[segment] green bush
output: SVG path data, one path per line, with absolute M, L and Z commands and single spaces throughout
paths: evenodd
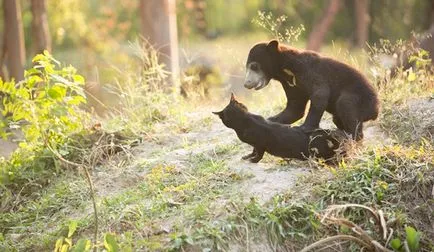
M 25 79 L 17 83 L 0 81 L 0 91 L 3 95 L 1 111 L 4 118 L 0 125 L 0 136 L 6 138 L 9 134 L 10 125 L 23 131 L 24 139 L 19 143 L 19 148 L 8 161 L 2 160 L 0 164 L 0 183 L 5 184 L 10 182 L 16 177 L 16 173 L 20 167 L 25 167 L 37 157 L 38 161 L 27 168 L 34 168 L 48 164 L 52 165 L 52 162 L 47 162 L 54 153 L 49 152 L 60 152 L 61 156 L 67 154 L 61 148 L 71 135 L 83 130 L 90 115 L 79 107 L 86 102 L 84 90 L 84 78 L 76 72 L 76 69 L 71 66 L 63 66 L 45 50 L 44 54 L 38 54 L 33 59 L 34 66 L 25 72 Z

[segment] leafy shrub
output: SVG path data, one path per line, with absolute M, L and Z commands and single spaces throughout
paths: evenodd
M 3 138 L 8 136 L 8 126 L 20 128 L 24 135 L 24 140 L 19 144 L 19 148 L 9 161 L 3 160 L 0 164 L 0 183 L 6 184 L 14 178 L 18 169 L 35 160 L 36 156 L 39 161 L 52 157 L 51 151 L 60 151 L 60 148 L 72 134 L 82 131 L 90 116 L 79 107 L 86 102 L 84 88 L 84 78 L 76 72 L 76 69 L 71 66 L 64 67 L 46 51 L 42 54 L 36 55 L 33 59 L 34 66 L 25 72 L 25 79 L 17 83 L 0 81 L 0 91 L 3 95 L 1 111 L 5 119 L 0 125 L 0 134 Z M 34 167 L 35 163 L 28 168 Z M 51 166 L 53 162 L 48 162 Z M 42 162 L 47 164 L 46 160 Z

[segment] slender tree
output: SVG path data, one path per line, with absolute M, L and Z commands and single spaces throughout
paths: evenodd
M 314 26 L 312 31 L 309 36 L 307 44 L 307 49 L 312 50 L 319 51 L 321 46 L 323 43 L 325 36 L 327 32 L 330 28 L 334 21 L 336 16 L 340 9 L 341 4 L 341 0 L 329 0 L 328 5 L 324 12 L 323 12 L 322 16 Z
M 5 63 L 9 74 L 9 78 L 13 78 L 17 81 L 23 80 L 24 76 L 25 50 L 24 42 L 23 27 L 21 17 L 21 12 L 20 1 L 12 0 L 3 0 L 4 19 L 4 23 L 5 33 L 3 39 L 4 42 L 3 49 L 0 59 L 0 63 L 2 66 L 4 61 Z
M 32 33 L 33 51 L 35 54 L 43 52 L 45 50 L 51 51 L 51 39 L 48 25 L 48 21 L 46 9 L 46 0 L 31 0 L 31 10 L 33 18 L 32 19 Z
M 177 75 L 179 70 L 178 47 L 176 17 L 176 0 L 141 0 L 139 8 L 142 32 L 142 36 L 160 51 L 161 55 L 160 59 L 174 75 Z
M 428 0 L 430 3 L 429 13 L 430 21 L 430 28 L 433 29 L 434 29 L 434 0 Z
M 202 0 L 195 0 L 193 1 L 194 5 L 194 9 L 195 23 L 198 31 L 200 35 L 206 36 L 207 34 L 207 22 L 205 16 L 206 5 L 206 1 Z
M 369 10 L 369 6 L 370 0 L 354 0 L 355 15 L 356 23 L 356 45 L 359 47 L 365 47 L 367 40 L 368 42 L 369 29 L 370 19 Z

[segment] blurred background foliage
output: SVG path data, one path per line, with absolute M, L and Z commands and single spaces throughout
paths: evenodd
M 52 53 L 59 61 L 72 63 L 89 81 L 110 82 L 115 78 L 116 74 L 133 64 L 132 59 L 133 51 L 130 44 L 140 38 L 140 29 L 139 0 L 90 0 L 86 1 L 76 0 L 47 0 L 48 23 L 52 41 Z M 193 55 L 201 48 L 211 50 L 207 41 L 225 40 L 227 44 L 220 44 L 227 49 L 233 43 L 235 50 L 240 50 L 235 44 L 244 44 L 245 49 L 239 54 L 244 58 L 252 41 L 270 39 L 271 35 L 266 35 L 264 29 L 251 21 L 258 16 L 258 10 L 273 14 L 275 18 L 285 14 L 287 18 L 285 23 L 295 27 L 303 25 L 305 30 L 300 37 L 300 42 L 296 46 L 302 48 L 314 26 L 328 5 L 330 1 L 300 0 L 176 0 L 176 8 L 181 68 L 188 66 L 189 60 L 184 58 Z M 369 12 L 370 19 L 368 43 L 373 44 L 383 38 L 393 41 L 399 39 L 410 39 L 412 32 L 420 33 L 428 29 L 432 21 L 431 0 L 383 0 L 369 2 Z M 354 0 L 341 0 L 341 7 L 325 37 L 325 44 L 336 43 L 350 49 L 355 47 L 356 33 Z M 21 0 L 25 43 L 27 54 L 27 66 L 30 66 L 30 59 L 36 54 L 31 51 L 32 45 L 31 27 L 32 17 L 30 1 Z M 243 43 L 235 42 L 247 37 L 250 38 Z
M 99 51 L 110 50 L 112 42 L 135 40 L 140 33 L 138 9 L 138 1 L 132 0 L 90 0 L 86 1 L 76 0 L 47 0 L 48 20 L 53 42 L 54 51 L 76 47 L 90 47 L 95 50 Z M 230 36 L 257 32 L 261 29 L 252 23 L 252 18 L 256 16 L 258 11 L 272 12 L 275 16 L 286 15 L 290 24 L 296 26 L 302 23 L 306 28 L 305 38 L 317 19 L 322 13 L 328 1 L 300 0 L 204 0 L 204 9 L 205 29 L 199 28 L 197 15 L 191 0 L 177 0 L 178 34 L 181 42 L 186 40 L 208 38 L 214 38 L 218 36 Z M 428 29 L 430 25 L 430 1 L 420 0 L 382 0 L 380 1 L 371 1 L 369 10 L 371 20 L 369 42 L 372 43 L 384 38 L 392 40 L 409 37 L 412 31 L 421 32 Z M 351 41 L 354 31 L 354 0 L 343 0 L 343 6 L 328 34 L 328 41 L 333 40 Z M 21 0 L 23 21 L 27 48 L 31 46 L 31 13 L 29 1 Z

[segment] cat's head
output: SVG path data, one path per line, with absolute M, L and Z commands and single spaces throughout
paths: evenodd
M 234 128 L 240 126 L 240 125 L 244 119 L 248 111 L 247 107 L 243 104 L 237 101 L 233 93 L 232 92 L 231 97 L 229 104 L 221 111 L 219 112 L 211 112 L 214 114 L 218 115 L 222 121 L 224 125 L 230 128 Z

